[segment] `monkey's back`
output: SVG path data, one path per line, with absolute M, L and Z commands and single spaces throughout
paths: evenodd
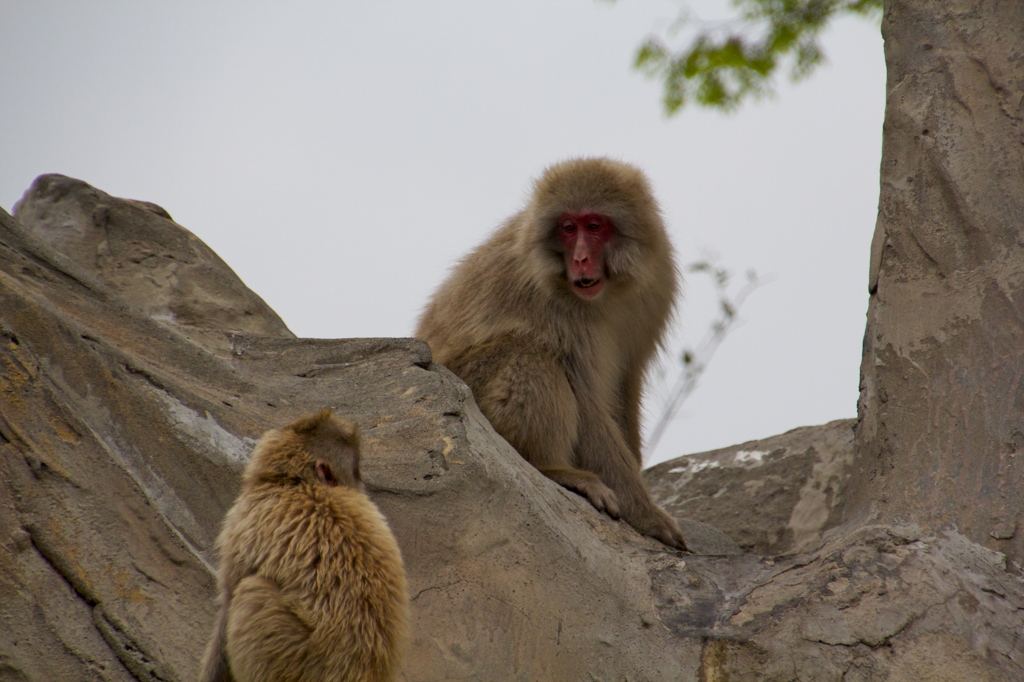
M 275 585 L 297 618 L 309 629 L 307 650 L 318 653 L 307 660 L 306 666 L 322 670 L 323 679 L 393 680 L 406 638 L 408 600 L 400 552 L 383 516 L 363 493 L 346 487 L 327 487 L 302 484 L 293 486 L 261 485 L 246 492 L 231 511 L 232 521 L 224 526 L 231 537 L 221 538 L 221 546 L 236 549 L 229 563 L 236 576 L 228 585 L 248 575 L 257 575 Z M 301 679 L 322 679 L 313 670 Z

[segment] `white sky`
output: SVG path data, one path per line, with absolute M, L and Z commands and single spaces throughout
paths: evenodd
M 647 464 L 855 414 L 867 294 L 868 252 L 877 206 L 885 69 L 877 23 L 844 19 L 822 40 L 830 63 L 796 87 L 784 82 L 778 98 L 745 106 L 734 116 L 691 110 L 669 120 L 660 111 L 660 85 L 630 69 L 635 49 L 651 31 L 661 32 L 676 16 L 679 4 L 670 0 L 595 2 L 591 0 L 466 0 L 459 2 L 173 2 L 0 0 L 0 205 L 9 211 L 39 173 L 57 172 L 84 180 L 113 195 L 156 202 L 209 245 L 303 337 L 409 336 L 421 309 L 452 263 L 522 205 L 532 180 L 550 163 L 577 155 L 605 155 L 635 163 L 649 173 L 684 264 L 711 250 L 739 278 L 749 268 L 774 279 L 747 299 L 741 318 Z M 714 310 L 710 286 L 691 276 L 672 348 L 699 342 Z M 646 411 L 655 416 L 666 391 L 653 386 Z M 722 2 L 698 3 L 705 18 L 724 13 Z

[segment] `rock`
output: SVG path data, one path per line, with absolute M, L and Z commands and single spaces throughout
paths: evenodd
M 117 297 L 156 320 L 173 323 L 183 328 L 209 329 L 270 336 L 294 337 L 274 311 L 258 296 L 248 289 L 229 267 L 205 244 L 184 228 L 174 222 L 167 211 L 154 203 L 115 198 L 81 181 L 55 174 L 39 176 L 14 209 L 14 214 L 22 225 L 57 253 L 73 262 L 111 289 Z
M 869 310 L 861 375 L 858 438 L 864 454 L 855 470 L 849 518 L 863 522 L 913 519 L 931 532 L 952 526 L 975 542 L 1007 553 L 1014 571 L 1024 572 L 1024 533 L 1015 532 L 1024 519 L 1024 307 L 1024 3 L 985 3 L 978 0 L 903 0 L 887 3 L 883 25 L 888 73 L 878 221 L 872 243 Z
M 326 405 L 360 423 L 364 439 L 363 472 L 374 500 L 387 515 L 405 556 L 412 598 L 414 639 L 406 679 L 573 679 L 588 670 L 597 678 L 671 679 L 697 665 L 698 644 L 682 643 L 660 623 L 649 575 L 650 562 L 677 561 L 663 546 L 596 512 L 585 500 L 544 478 L 497 436 L 480 414 L 464 384 L 430 361 L 429 349 L 419 340 L 313 340 L 240 335 L 218 330 L 223 343 L 207 343 L 145 313 L 145 304 L 126 306 L 97 278 L 0 213 L 0 393 L 2 397 L 0 501 L 0 588 L 5 636 L 0 636 L 0 657 L 7 671 L 35 680 L 91 678 L 193 680 L 213 617 L 212 541 L 238 488 L 238 474 L 256 438 L 266 429 Z
M 666 464 L 647 477 L 705 555 L 676 553 L 601 514 L 527 465 L 484 421 L 464 384 L 431 361 L 428 347 L 414 339 L 296 340 L 214 254 L 153 204 L 114 199 L 76 180 L 44 175 L 17 207 L 25 227 L 0 210 L 0 677 L 30 680 L 194 680 L 213 616 L 212 540 L 238 488 L 238 475 L 255 439 L 265 430 L 326 405 L 359 422 L 365 438 L 364 471 L 372 497 L 389 519 L 405 558 L 412 598 L 413 641 L 404 680 L 1024 680 L 1022 548 L 1024 413 L 1024 244 L 1023 5 L 972 0 L 888 0 L 884 20 L 889 78 L 880 216 L 874 244 L 859 420 L 851 446 L 848 422 L 837 422 Z M 715 525 L 751 551 L 739 555 Z
M 686 540 L 688 551 L 693 554 L 705 556 L 722 556 L 742 554 L 743 550 L 727 535 L 716 527 L 709 523 L 705 523 L 689 517 L 676 517 Z
M 1020 616 L 1013 612 L 1023 606 L 1021 580 L 1005 570 L 1005 555 L 981 547 L 954 531 L 926 537 L 914 526 L 889 525 L 863 527 L 830 539 L 822 548 L 800 558 L 776 563 L 778 570 L 749 593 L 712 640 L 705 640 L 702 668 L 703 680 L 889 680 L 902 681 L 1021 680 Z
M 212 544 L 252 444 L 264 430 L 326 405 L 359 422 L 364 436 L 363 472 L 372 497 L 389 519 L 405 557 L 412 599 L 413 643 L 403 679 L 785 680 L 790 679 L 913 679 L 916 670 L 938 679 L 1019 679 L 1024 646 L 1018 635 L 1024 588 L 993 553 L 952 532 L 928 534 L 903 526 L 835 527 L 818 539 L 834 517 L 848 444 L 849 422 L 839 422 L 667 464 L 667 476 L 648 475 L 678 514 L 696 554 L 679 554 L 598 513 L 582 498 L 552 483 L 524 461 L 488 426 L 463 383 L 430 360 L 429 348 L 413 339 L 316 340 L 239 334 L 219 327 L 219 315 L 205 328 L 153 319 L 144 300 L 127 306 L 94 272 L 61 255 L 0 211 L 0 659 L 6 676 L 23 679 L 193 680 L 212 624 L 214 591 Z M 771 476 L 800 495 L 754 498 L 772 512 L 770 522 L 742 511 L 741 491 Z M 700 512 L 741 538 L 793 552 L 801 536 L 803 553 L 771 558 L 742 552 L 713 526 L 685 518 Z M 705 506 L 683 498 L 680 473 L 692 487 L 719 486 Z M 712 461 L 736 480 L 707 478 Z M 138 207 L 115 203 L 113 213 Z
M 652 467 L 644 472 L 645 482 L 658 503 L 683 523 L 689 518 L 713 524 L 746 551 L 766 555 L 796 553 L 813 549 L 821 542 L 823 532 L 837 524 L 841 517 L 844 491 L 854 459 L 853 420 L 837 420 L 821 426 L 798 428 L 781 435 L 708 452 L 684 456 Z

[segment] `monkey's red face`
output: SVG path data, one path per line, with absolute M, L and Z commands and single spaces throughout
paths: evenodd
M 605 250 L 612 240 L 615 231 L 611 220 L 603 214 L 591 212 L 579 213 L 565 212 L 558 219 L 558 236 L 565 249 L 564 256 L 567 279 L 570 283 L 573 291 L 582 298 L 591 299 L 597 296 L 604 287 L 607 280 L 607 271 L 605 263 Z

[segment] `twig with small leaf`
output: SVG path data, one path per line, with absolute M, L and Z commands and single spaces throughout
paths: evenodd
M 733 294 L 729 291 L 730 273 L 724 268 L 717 265 L 710 256 L 687 265 L 685 270 L 690 273 L 707 275 L 711 279 L 718 302 L 717 314 L 697 347 L 684 347 L 679 356 L 680 371 L 660 414 L 647 440 L 647 451 L 652 452 L 656 447 L 668 425 L 673 421 L 682 406 L 696 388 L 699 380 L 715 353 L 738 319 L 738 312 L 750 294 L 767 282 L 752 269 L 747 271 L 744 284 Z

